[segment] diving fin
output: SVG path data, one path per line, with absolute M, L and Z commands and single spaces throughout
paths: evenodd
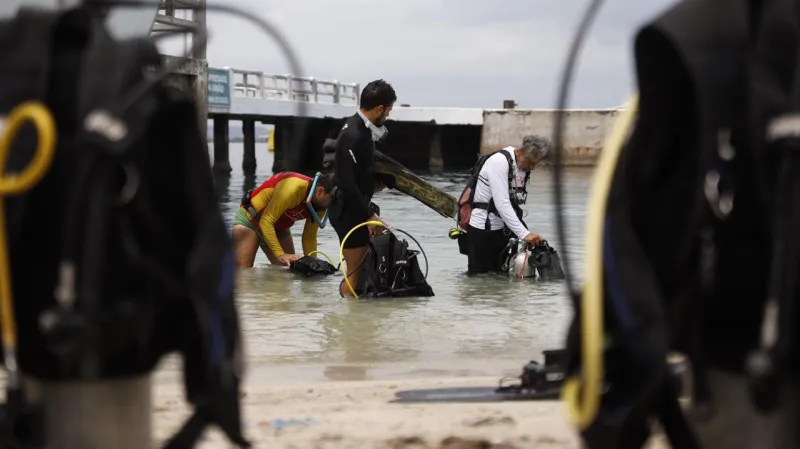
M 390 402 L 399 403 L 443 402 L 453 403 L 460 402 L 493 402 L 515 400 L 554 400 L 559 398 L 564 377 L 564 366 L 568 362 L 566 350 L 543 350 L 544 360 L 543 365 L 533 360 L 524 366 L 522 375 L 518 377 L 519 382 L 514 384 L 505 384 L 507 378 L 501 379 L 500 387 L 479 386 L 399 391 L 395 393 L 396 399 Z
M 495 402 L 518 400 L 558 400 L 560 389 L 551 389 L 542 391 L 526 390 L 509 387 L 499 387 L 480 386 L 478 387 L 462 387 L 398 391 L 395 395 L 395 399 L 389 402 L 396 403 L 462 403 Z
M 444 217 L 455 219 L 458 208 L 458 202 L 455 197 L 429 183 L 398 162 L 376 149 L 375 156 L 375 177 L 389 187 L 397 190 L 421 202 Z
M 458 203 L 456 198 L 419 177 L 406 167 L 397 161 L 376 149 L 374 171 L 376 180 L 391 189 L 399 191 L 419 201 L 445 217 L 455 219 L 458 208 Z M 336 139 L 328 138 L 323 145 L 323 154 L 322 171 L 327 172 L 333 172 L 335 163 L 335 157 Z

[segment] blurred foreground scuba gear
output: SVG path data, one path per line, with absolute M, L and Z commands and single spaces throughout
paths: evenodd
M 19 371 L 23 378 L 53 384 L 132 378 L 149 374 L 164 355 L 177 351 L 182 357 L 187 398 L 196 410 L 184 427 L 165 446 L 171 449 L 192 448 L 206 426 L 216 424 L 238 447 L 250 447 L 241 432 L 239 392 L 243 368 L 240 331 L 234 297 L 234 266 L 230 237 L 220 213 L 208 164 L 207 147 L 200 134 L 197 110 L 189 97 L 163 83 L 162 59 L 152 41 L 145 39 L 116 41 L 107 34 L 98 15 L 90 7 L 57 12 L 21 8 L 16 16 L 0 23 L 0 115 L 10 114 L 2 143 L 0 194 L 16 194 L 3 202 L 0 229 L 6 235 L 10 278 L 2 280 L 3 353 L 11 390 L 18 387 L 14 374 L 14 318 L 17 322 Z M 30 437 L 21 441 L 15 417 L 23 415 L 30 400 L 23 392 L 9 395 L 0 420 L 0 439 L 5 447 L 30 448 L 42 445 Z M 40 102 L 50 109 L 58 138 L 41 123 L 46 113 L 37 112 L 37 132 L 20 124 L 16 113 L 24 102 Z M 31 187 L 30 165 L 41 167 L 46 154 L 35 150 L 52 144 L 58 142 L 52 166 L 37 185 Z M 34 436 L 46 440 L 48 428 L 38 428 Z
M 56 130 L 52 115 L 41 102 L 22 103 L 10 111 L 0 138 L 0 330 L 2 334 L 3 365 L 7 372 L 6 403 L 0 406 L 0 447 L 5 448 L 28 447 L 44 447 L 44 412 L 42 408 L 29 402 L 23 389 L 16 356 L 17 348 L 17 325 L 15 317 L 13 294 L 6 228 L 7 219 L 4 196 L 23 194 L 29 190 L 44 177 L 54 158 L 56 141 L 55 136 Z M 4 172 L 10 151 L 14 141 L 27 122 L 32 122 L 36 131 L 36 148 L 30 162 L 18 172 L 7 176 Z
M 798 2 L 789 0 L 714 2 L 709 0 L 682 1 L 640 29 L 634 42 L 639 93 L 626 107 L 600 155 L 587 224 L 587 271 L 584 292 L 571 289 L 577 312 L 568 337 L 570 361 L 563 393 L 571 416 L 588 448 L 640 448 L 650 435 L 653 418 L 659 421 L 673 448 L 796 448 L 800 443 L 796 430 L 798 359 L 796 285 L 800 255 L 800 175 L 796 159 L 800 145 L 800 27 Z M 686 413 L 679 402 L 678 386 L 671 380 L 668 354 L 677 351 L 687 356 L 692 386 L 692 408 Z M 601 2 L 594 0 L 578 33 L 582 36 Z M 563 112 L 556 117 L 556 159 L 560 155 Z M 563 233 L 560 186 L 554 189 L 559 213 L 559 229 Z M 581 37 L 574 44 L 565 78 L 569 77 Z M 567 92 L 562 89 L 558 111 L 562 111 Z M 751 400 L 740 394 L 750 384 Z M 560 181 L 560 167 L 557 162 L 554 183 Z M 758 426 L 769 420 L 779 424 Z

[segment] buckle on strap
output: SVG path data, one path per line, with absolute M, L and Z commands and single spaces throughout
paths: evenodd
M 254 209 L 252 205 L 239 204 L 241 205 L 239 206 L 249 214 L 251 219 L 253 219 L 257 218 L 258 214 L 256 210 Z

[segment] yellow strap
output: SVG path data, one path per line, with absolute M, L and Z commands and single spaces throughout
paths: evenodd
M 383 222 L 379 221 L 366 221 L 355 226 L 349 231 L 341 241 L 340 250 L 340 267 L 346 267 L 347 269 L 343 269 L 344 279 L 356 300 L 358 296 L 349 280 L 348 273 L 349 269 L 344 262 L 344 258 L 343 253 L 344 245 L 347 240 L 352 233 L 358 229 L 364 226 L 370 225 L 381 226 L 386 226 Z
M 55 153 L 56 129 L 51 113 L 43 104 L 36 102 L 27 102 L 19 105 L 12 110 L 7 119 L 5 132 L 0 139 L 0 321 L 2 325 L 2 344 L 7 356 L 16 346 L 16 325 L 14 314 L 9 260 L 7 242 L 4 197 L 19 194 L 31 188 L 42 179 L 50 167 Z M 30 122 L 35 126 L 37 133 L 37 149 L 30 164 L 18 174 L 5 174 L 7 159 L 14 140 L 21 129 L 26 122 Z
M 312 257 L 317 254 L 319 254 L 323 256 L 328 260 L 330 264 L 335 266 L 333 261 L 332 260 L 327 254 L 323 252 L 318 250 L 314 250 L 314 251 L 309 252 L 308 256 L 311 257 Z
M 581 370 L 579 376 L 566 379 L 562 391 L 562 398 L 566 404 L 571 421 L 581 430 L 585 430 L 594 422 L 599 408 L 603 377 L 603 349 L 605 338 L 603 324 L 603 268 L 602 261 L 604 224 L 608 197 L 619 155 L 633 124 L 638 108 L 638 93 L 630 101 L 621 115 L 616 121 L 613 129 L 602 150 L 597 166 L 590 196 L 587 222 L 586 279 L 580 307 L 581 319 Z

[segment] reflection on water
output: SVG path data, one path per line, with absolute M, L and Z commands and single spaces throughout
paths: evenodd
M 465 373 L 486 368 L 488 359 L 521 367 L 526 360 L 537 358 L 542 350 L 561 346 L 571 310 L 562 282 L 513 281 L 497 276 L 465 277 L 467 258 L 459 254 L 456 242 L 446 236 L 454 223 L 408 197 L 392 191 L 383 191 L 374 198 L 388 222 L 414 236 L 422 244 L 430 263 L 428 280 L 436 295 L 430 298 L 365 301 L 344 300 L 337 295 L 341 275 L 308 279 L 290 273 L 284 268 L 270 266 L 262 252 L 256 258 L 256 267 L 239 271 L 238 292 L 248 357 L 261 371 L 300 373 L 304 367 L 326 365 L 324 369 L 306 368 L 315 375 L 331 379 L 350 378 L 390 377 L 400 371 L 428 370 Z M 581 268 L 586 195 L 591 176 L 590 169 L 569 169 L 565 189 L 569 247 L 560 245 L 554 226 L 554 208 L 551 204 L 550 174 L 539 171 L 532 173 L 525 219 L 532 230 L 541 234 L 561 253 L 567 252 L 574 267 Z M 231 144 L 232 177 L 218 180 L 218 196 L 229 227 L 242 194 L 271 175 L 272 154 L 259 144 L 257 177 L 245 177 L 241 170 L 242 146 Z M 426 177 L 438 186 L 455 195 L 460 194 L 466 177 L 458 172 Z M 332 229 L 326 228 L 319 234 L 319 249 L 338 262 L 338 241 Z M 298 249 L 302 225 L 296 225 L 293 233 Z

